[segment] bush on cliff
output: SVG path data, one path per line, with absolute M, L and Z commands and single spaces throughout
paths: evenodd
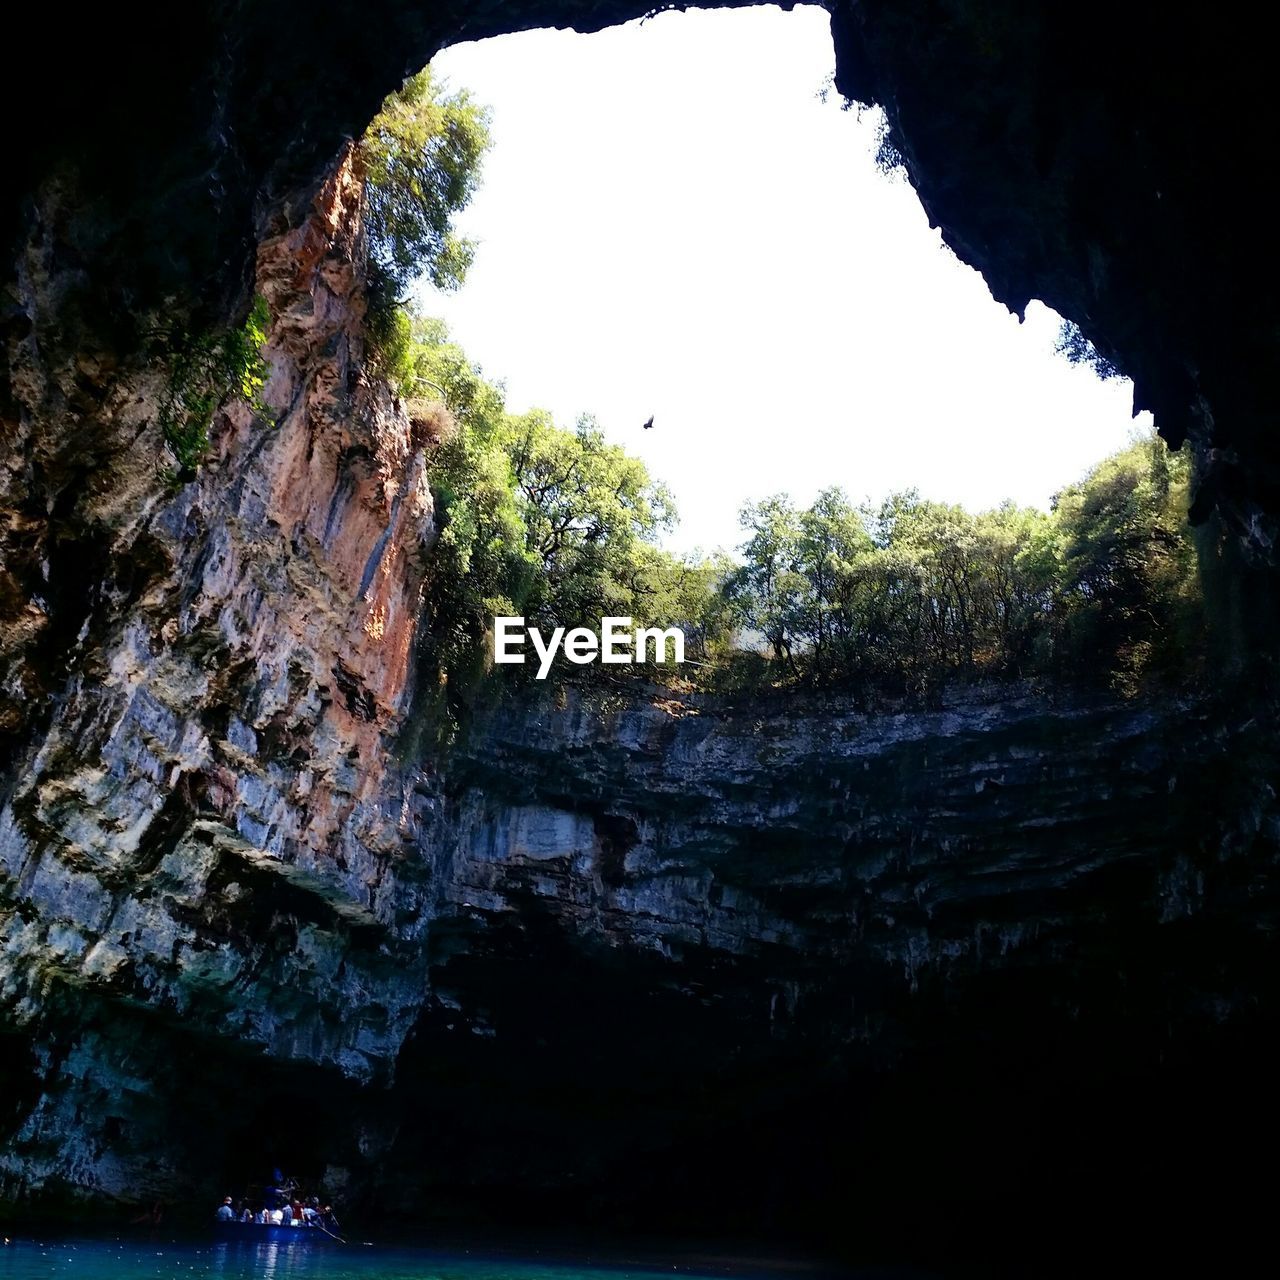
M 175 462 L 174 477 L 181 480 L 191 479 L 208 449 L 213 418 L 218 406 L 236 396 L 261 409 L 259 394 L 265 384 L 267 369 L 261 353 L 270 317 L 265 297 L 256 296 L 245 324 L 225 330 L 195 333 L 157 332 L 151 336 L 160 346 L 161 357 L 168 369 L 168 380 L 159 404 L 158 419 L 166 445 Z

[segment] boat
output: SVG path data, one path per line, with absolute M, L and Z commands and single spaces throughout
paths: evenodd
M 280 1243 L 304 1245 L 322 1245 L 342 1243 L 341 1238 L 321 1226 L 291 1226 L 234 1221 L 215 1221 L 214 1230 L 218 1239 L 248 1243 Z

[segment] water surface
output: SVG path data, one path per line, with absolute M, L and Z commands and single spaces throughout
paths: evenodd
M 700 1272 L 677 1261 L 665 1266 L 565 1264 L 505 1259 L 480 1259 L 400 1246 L 383 1247 L 354 1243 L 346 1246 L 166 1239 L 162 1237 L 68 1238 L 15 1237 L 0 1248 L 0 1280 L 44 1280 L 50 1276 L 84 1280 L 150 1280 L 174 1278 L 222 1277 L 226 1280 L 374 1280 L 668 1280 L 677 1272 L 684 1277 L 750 1276 L 760 1280 L 760 1270 L 712 1267 Z

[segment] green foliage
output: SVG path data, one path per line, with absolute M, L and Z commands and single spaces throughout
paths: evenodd
M 740 558 L 680 559 L 660 549 L 658 536 L 675 521 L 670 496 L 638 460 L 607 440 L 589 417 L 568 431 L 542 412 L 508 413 L 501 388 L 468 361 L 439 320 L 407 315 L 408 338 L 399 367 L 399 387 L 446 403 L 458 428 L 434 446 L 429 471 L 442 531 L 433 549 L 423 625 L 425 674 L 455 715 L 476 699 L 486 672 L 493 615 L 517 614 L 546 631 L 628 614 L 640 625 L 684 626 L 697 684 L 730 693 L 801 684 L 924 696 L 949 679 L 1020 675 L 1105 684 L 1124 693 L 1192 671 L 1198 665 L 1201 612 L 1194 544 L 1185 520 L 1189 464 L 1152 435 L 1107 460 L 1060 494 L 1049 513 L 1007 504 L 976 515 L 906 490 L 873 507 L 853 505 L 840 488 L 826 489 L 805 509 L 780 494 L 743 507 Z M 629 669 L 555 668 L 559 680 L 615 680 Z M 502 668 L 504 679 L 528 679 L 527 668 Z
M 468 204 L 478 184 L 481 161 L 490 144 L 488 110 L 476 105 L 465 90 L 449 94 L 428 68 L 409 78 L 399 90 L 389 96 L 359 142 L 359 155 L 365 179 L 365 214 L 372 272 L 384 292 L 393 297 L 413 279 L 424 272 L 438 288 L 452 289 L 460 286 L 474 255 L 474 245 L 454 234 L 453 217 Z
M 1076 323 L 1063 319 L 1055 343 L 1055 351 L 1066 358 L 1070 364 L 1081 364 L 1091 369 L 1100 380 L 1106 381 L 1122 377 L 1121 371 L 1109 360 L 1098 351 Z
M 261 410 L 260 394 L 268 372 L 261 353 L 271 315 L 265 297 L 256 296 L 244 326 L 220 332 L 207 332 L 195 335 L 165 332 L 152 335 L 160 340 L 162 356 L 169 370 L 168 382 L 160 403 L 158 417 L 166 443 L 177 464 L 178 478 L 191 478 L 208 449 L 213 416 L 219 406 L 233 397 L 240 397 Z
M 656 539 L 676 518 L 668 491 L 652 480 L 642 462 L 610 443 L 589 417 L 570 430 L 557 426 L 546 412 L 508 413 L 501 387 L 491 381 L 452 343 L 442 322 L 407 313 L 410 338 L 397 372 L 401 390 L 436 395 L 447 406 L 458 429 L 431 452 L 429 479 L 437 507 L 440 535 L 430 554 L 430 574 L 422 630 L 424 683 L 447 691 L 445 699 L 455 714 L 475 693 L 490 652 L 489 633 L 494 615 L 519 615 L 546 631 L 556 626 L 596 625 L 603 615 L 632 616 L 638 625 L 686 625 L 690 656 L 708 654 L 723 631 L 724 600 L 718 589 L 718 564 L 683 561 L 661 550 Z M 572 669 L 574 679 L 603 679 L 598 667 Z M 503 668 L 512 679 L 528 678 L 527 670 Z
M 760 674 L 772 683 L 804 683 L 923 692 L 954 676 L 1044 673 L 1075 681 L 1101 680 L 1126 693 L 1150 681 L 1187 673 L 1199 662 L 1202 614 L 1193 540 L 1185 519 L 1189 463 L 1152 435 L 1100 464 L 1080 483 L 1061 492 L 1050 514 L 1009 505 L 975 515 L 955 506 L 922 500 L 914 490 L 892 495 L 877 508 L 854 509 L 839 489 L 826 490 L 809 509 L 799 509 L 783 494 L 743 508 L 742 563 L 724 581 L 739 624 L 762 637 L 772 661 Z
M 592 419 L 584 417 L 573 432 L 556 428 L 547 415 L 537 411 L 506 420 L 500 439 L 511 465 L 525 529 L 525 553 L 535 568 L 534 585 L 523 603 L 527 615 L 546 622 L 629 613 L 636 606 L 649 615 L 651 601 L 662 592 L 651 554 L 657 533 L 673 525 L 674 512 L 667 489 L 651 480 L 643 463 L 607 441 Z
M 1078 676 L 1102 659 L 1109 667 L 1113 684 L 1123 689 L 1136 688 L 1148 675 L 1171 674 L 1198 656 L 1203 617 L 1195 545 L 1186 521 L 1190 468 L 1186 451 L 1172 455 L 1154 435 L 1099 464 L 1081 484 L 1067 488 L 1057 497 L 1053 517 L 1053 537 L 1040 571 L 1050 571 L 1054 606 L 1046 630 L 1057 668 Z
M 697 684 L 732 693 L 799 684 L 926 697 L 947 680 L 1012 675 L 1107 685 L 1125 694 L 1198 669 L 1202 613 L 1193 539 L 1185 521 L 1189 464 L 1152 435 L 1107 460 L 1058 496 L 1050 513 L 1007 504 L 978 514 L 901 491 L 874 507 L 853 505 L 840 488 L 826 489 L 806 508 L 780 494 L 743 507 L 740 557 L 679 559 L 660 549 L 658 537 L 675 520 L 670 496 L 638 460 L 609 442 L 589 417 L 565 430 L 543 412 L 508 413 L 501 388 L 468 361 L 439 321 L 407 315 L 408 338 L 399 367 L 400 388 L 447 405 L 455 431 L 441 434 L 428 464 L 442 531 L 432 551 L 423 630 L 426 683 L 456 715 L 476 699 L 487 671 L 493 615 L 520 615 L 541 629 L 590 624 L 607 615 L 630 615 L 638 625 L 683 626 Z M 559 667 L 556 680 L 617 680 L 628 668 Z M 528 668 L 501 668 L 504 680 L 529 678 Z
M 878 170 L 888 178 L 904 178 L 906 174 L 906 160 L 896 144 L 888 121 L 882 110 L 877 121 L 875 141 L 876 145 L 874 162 Z
M 367 285 L 367 312 L 365 320 L 365 341 L 371 367 L 401 394 L 407 394 L 402 388 L 408 362 L 411 358 L 411 329 L 409 316 L 396 291 L 388 286 L 388 282 L 375 275 Z

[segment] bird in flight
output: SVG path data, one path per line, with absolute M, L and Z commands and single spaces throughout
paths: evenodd
M 650 415 L 643 425 L 642 429 L 648 430 L 653 428 L 654 424 L 654 416 Z

